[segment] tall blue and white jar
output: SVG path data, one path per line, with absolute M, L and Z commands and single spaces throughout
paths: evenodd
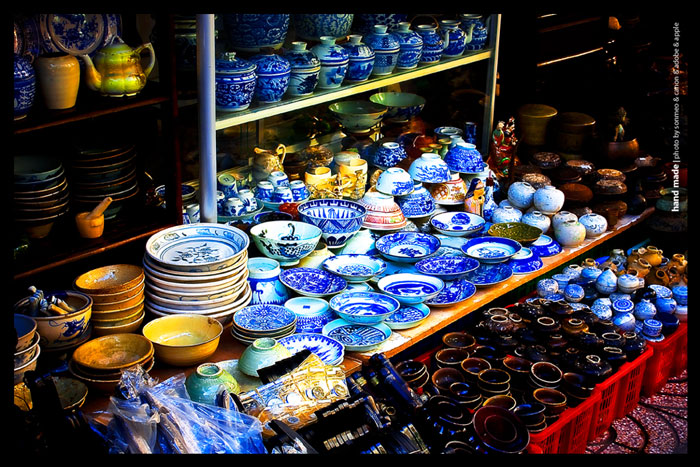
M 251 62 L 257 64 L 256 73 L 257 77 L 256 88 L 254 98 L 257 102 L 264 103 L 268 103 L 279 102 L 287 91 L 289 85 L 291 70 L 291 65 L 287 59 L 269 50 L 265 53 L 256 55 L 250 58 Z
M 291 48 L 284 52 L 284 56 L 289 62 L 291 67 L 289 84 L 287 94 L 291 96 L 304 96 L 311 95 L 314 91 L 318 83 L 321 67 L 321 63 L 314 53 L 307 49 L 307 43 L 300 41 L 291 42 Z
M 344 80 L 348 82 L 362 82 L 367 80 L 370 76 L 374 67 L 375 53 L 371 47 L 362 42 L 362 35 L 352 35 L 348 36 L 349 42 L 341 45 L 348 51 L 349 57 L 348 71 Z
M 399 38 L 400 48 L 396 68 L 402 70 L 416 68 L 420 59 L 423 47 L 423 39 L 418 33 L 410 29 L 410 22 L 401 22 L 393 33 Z
M 387 25 L 375 25 L 372 33 L 368 34 L 364 41 L 375 51 L 375 58 L 372 76 L 380 76 L 392 74 L 397 65 L 400 49 L 400 43 L 398 37 L 394 34 L 387 31 Z
M 250 305 L 265 304 L 283 305 L 290 298 L 290 293 L 284 284 L 280 281 L 279 277 L 281 270 L 280 263 L 273 259 L 261 257 L 249 258 L 247 265 L 249 274 L 248 280 L 252 293 Z
M 237 58 L 235 52 L 226 52 L 221 54 L 215 63 L 215 92 L 216 110 L 226 112 L 246 110 L 252 101 L 256 87 L 256 65 L 249 61 Z
M 278 49 L 282 47 L 288 33 L 290 18 L 290 14 L 222 14 L 223 25 L 228 37 L 228 41 L 232 49 L 236 51 L 251 53 L 258 53 L 267 48 Z
M 18 120 L 26 117 L 34 102 L 36 93 L 36 75 L 33 66 L 28 58 L 15 54 L 14 57 L 14 120 Z
M 320 44 L 315 45 L 311 50 L 321 62 L 321 67 L 319 77 L 319 81 L 317 87 L 321 89 L 331 89 L 338 88 L 342 83 L 346 76 L 349 62 L 349 55 L 346 49 L 336 44 L 336 38 L 331 36 L 324 36 L 320 38 Z
M 423 47 L 419 64 L 430 64 L 439 62 L 441 60 L 444 50 L 448 44 L 449 38 L 445 33 L 445 31 L 438 31 L 438 26 L 431 24 L 420 24 L 415 27 L 416 32 L 420 35 L 423 40 Z
M 449 40 L 445 49 L 443 52 L 443 58 L 454 58 L 463 55 L 467 42 L 467 34 L 460 28 L 460 24 L 458 20 L 445 19 L 440 21 L 440 29 L 449 36 Z
M 461 27 L 467 35 L 466 51 L 480 50 L 484 48 L 488 39 L 488 28 L 482 14 L 460 14 L 460 21 Z

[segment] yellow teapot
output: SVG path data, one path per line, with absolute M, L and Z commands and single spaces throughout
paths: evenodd
M 130 47 L 117 36 L 113 43 L 99 50 L 92 60 L 88 54 L 80 55 L 86 66 L 86 83 L 89 88 L 104 95 L 118 97 L 135 95 L 143 89 L 146 84 L 147 78 L 155 64 L 155 54 L 151 43 L 147 43 L 135 48 Z M 149 60 L 145 67 L 142 67 L 141 54 L 145 49 L 149 52 Z

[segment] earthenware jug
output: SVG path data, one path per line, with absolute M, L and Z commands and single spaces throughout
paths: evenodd
M 76 103 L 80 82 L 80 64 L 75 56 L 64 53 L 52 53 L 42 54 L 36 58 L 33 64 L 44 99 L 45 104 L 48 109 L 55 110 L 60 110 L 74 107 Z
M 253 163 L 253 173 L 254 179 L 258 181 L 265 180 L 274 172 L 284 172 L 283 164 L 286 154 L 286 146 L 280 143 L 275 150 L 271 150 L 260 148 L 254 148 L 255 155 Z
M 143 89 L 147 82 L 147 78 L 154 67 L 156 58 L 152 43 L 147 43 L 135 48 L 130 47 L 117 36 L 111 44 L 102 48 L 95 54 L 94 59 L 86 54 L 80 56 L 85 63 L 86 83 L 89 88 L 104 95 L 118 97 L 135 95 Z M 142 66 L 141 54 L 144 50 L 148 52 L 148 60 L 145 66 Z

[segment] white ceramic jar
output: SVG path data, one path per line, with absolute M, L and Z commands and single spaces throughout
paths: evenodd
M 532 204 L 536 190 L 532 185 L 527 182 L 515 182 L 508 187 L 507 198 L 510 204 L 518 209 L 525 210 L 529 208 Z
M 523 216 L 522 212 L 518 209 L 510 205 L 499 207 L 494 210 L 491 216 L 491 222 L 495 224 L 496 223 L 511 222 L 520 222 Z
M 541 229 L 543 233 L 547 233 L 550 228 L 551 224 L 551 219 L 538 210 L 534 210 L 523 214 L 521 221 L 527 224 Z
M 547 215 L 553 215 L 561 210 L 565 201 L 565 193 L 551 185 L 547 185 L 536 190 L 533 196 L 533 203 L 537 210 Z
M 575 219 L 569 219 L 555 226 L 554 231 L 556 240 L 564 247 L 575 247 L 582 244 L 586 237 L 586 230 L 585 226 Z
M 579 222 L 584 225 L 586 232 L 586 238 L 596 238 L 598 237 L 607 230 L 608 224 L 606 218 L 601 215 L 594 213 L 590 213 L 584 215 L 579 218 Z
M 569 220 L 573 220 L 578 221 L 578 217 L 575 214 L 568 211 L 560 211 L 556 214 L 551 217 L 551 223 L 552 229 L 556 230 L 559 225 Z

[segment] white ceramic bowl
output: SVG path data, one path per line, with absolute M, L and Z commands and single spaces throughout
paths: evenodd
M 377 287 L 382 292 L 397 299 L 400 303 L 409 304 L 417 304 L 433 298 L 439 294 L 445 287 L 445 282 L 436 277 L 427 276 L 422 274 L 408 273 L 397 274 L 386 276 L 379 280 Z
M 376 188 L 379 192 L 393 196 L 403 196 L 412 193 L 414 189 L 414 182 L 409 173 L 403 169 L 398 167 L 390 167 L 382 172 L 378 178 Z
M 309 255 L 315 248 L 322 236 L 323 232 L 319 227 L 304 222 L 290 221 L 270 221 L 250 227 L 249 233 L 260 252 L 269 258 L 277 260 L 283 266 L 297 265 L 301 259 Z

